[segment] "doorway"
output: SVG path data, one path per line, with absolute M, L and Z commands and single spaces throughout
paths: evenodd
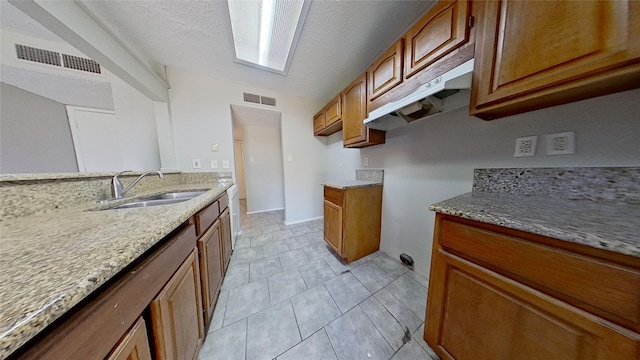
M 247 213 L 250 214 L 284 209 L 284 167 L 282 155 L 281 128 L 281 113 L 276 111 L 248 107 L 244 106 L 232 105 L 231 109 L 233 128 L 235 168 L 236 181 L 239 187 L 239 196 L 246 204 Z

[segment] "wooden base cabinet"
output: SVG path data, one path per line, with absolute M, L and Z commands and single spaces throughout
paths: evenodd
M 140 318 L 128 332 L 125 336 L 108 357 L 106 360 L 152 360 L 146 329 L 144 318 Z
M 204 322 L 205 327 L 208 326 L 210 320 L 213 314 L 223 277 L 223 271 L 220 236 L 220 221 L 216 220 L 203 236 L 198 241 L 198 245 L 200 264 L 200 271 L 202 283 Z
M 348 263 L 357 260 L 378 250 L 380 241 L 381 221 L 382 185 L 366 187 L 341 189 L 325 186 L 324 191 L 325 198 L 324 205 L 324 238 L 328 245 L 341 257 Z
M 160 360 L 192 360 L 196 358 L 204 335 L 202 316 L 201 294 L 197 251 L 194 249 L 157 297 L 151 302 L 150 307 L 156 352 L 156 358 Z
M 230 218 L 230 214 L 228 208 L 220 214 L 220 232 L 221 252 L 223 269 L 223 273 L 225 273 L 229 263 L 231 257 L 232 251 L 232 233 Z
M 610 359 L 638 359 L 640 355 L 640 333 L 584 310 L 591 307 L 601 308 L 598 298 L 607 296 L 611 303 L 621 302 L 623 315 L 632 319 L 637 316 L 640 273 L 633 259 L 625 264 L 608 263 L 604 259 L 574 254 L 564 249 L 555 247 L 557 240 L 536 236 L 528 237 L 525 233 L 510 231 L 502 234 L 499 227 L 488 228 L 476 228 L 477 223 L 437 214 L 427 306 L 424 339 L 443 359 L 472 360 L 545 359 L 599 360 Z M 589 261 L 603 272 L 614 271 L 623 279 L 612 278 L 607 282 L 586 290 L 581 300 L 566 295 L 596 279 L 602 282 L 601 274 L 591 272 Z M 536 276 L 524 277 L 530 266 L 539 266 Z M 582 261 L 587 270 L 570 266 Z M 563 289 L 556 285 L 574 278 L 574 283 L 566 282 Z M 626 289 L 630 293 L 620 298 L 617 294 Z M 565 257 L 565 262 L 557 262 L 557 256 Z M 492 248 L 493 240 L 503 242 Z M 542 240 L 543 244 L 534 243 L 530 240 Z M 588 278 L 576 277 L 577 273 Z

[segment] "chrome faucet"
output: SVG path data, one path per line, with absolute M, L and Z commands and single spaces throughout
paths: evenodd
M 127 171 L 123 171 L 116 174 L 112 179 L 112 186 L 111 186 L 113 198 L 116 199 L 122 198 L 127 191 L 128 191 L 147 175 L 153 174 L 157 174 L 161 179 L 164 178 L 164 174 L 160 171 L 148 171 L 143 173 L 128 186 L 123 189 L 123 185 L 119 178 L 119 176 L 123 174 L 132 171 L 127 169 Z

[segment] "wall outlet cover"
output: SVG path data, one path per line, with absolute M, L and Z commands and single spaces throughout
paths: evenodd
M 223 160 L 222 162 L 223 168 L 227 169 L 228 167 L 229 169 L 229 161 L 227 160 Z
M 368 166 L 369 162 L 369 161 L 368 157 L 364 157 L 363 160 L 363 164 L 364 166 Z
M 197 169 L 201 168 L 201 160 L 199 159 L 192 159 L 192 168 Z
M 546 155 L 567 155 L 575 153 L 575 135 L 573 131 L 568 131 L 570 132 L 565 132 L 549 134 L 546 135 Z
M 211 160 L 211 168 L 215 169 L 216 167 L 217 169 L 218 165 L 217 160 Z
M 537 141 L 537 136 L 529 136 L 527 137 L 521 137 L 516 139 L 516 143 L 515 148 L 514 157 L 519 157 L 534 156 L 536 151 Z

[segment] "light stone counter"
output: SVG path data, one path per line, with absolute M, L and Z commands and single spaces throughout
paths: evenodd
M 559 239 L 640 258 L 640 167 L 613 167 L 609 168 L 533 168 L 475 169 L 474 174 L 473 191 L 432 205 L 429 210 Z
M 369 181 L 359 180 L 346 180 L 342 181 L 336 181 L 321 183 L 321 185 L 338 189 L 343 189 L 341 190 L 347 189 L 364 187 L 375 186 L 381 186 L 382 182 Z
M 105 206 L 95 202 L 87 202 L 81 205 L 5 220 L 0 223 L 0 360 L 5 358 L 86 297 L 120 272 L 198 211 L 224 193 L 231 183 L 207 182 L 209 183 L 176 184 L 135 195 L 141 197 L 171 191 L 209 190 L 204 194 L 180 203 L 151 207 L 100 211 L 95 209 Z

